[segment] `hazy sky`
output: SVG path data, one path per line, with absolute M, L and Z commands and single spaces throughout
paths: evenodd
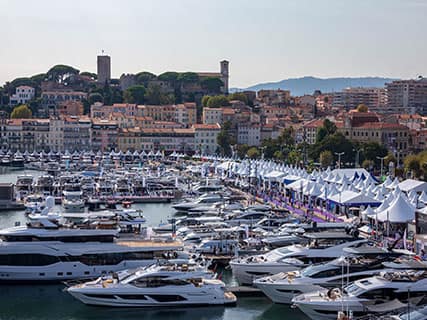
M 157 74 L 168 70 L 185 71 L 215 71 L 219 69 L 219 61 L 227 58 L 230 62 L 230 86 L 244 87 L 257 83 L 307 75 L 324 77 L 341 76 L 383 76 L 411 78 L 421 75 L 427 76 L 427 0 L 113 0 L 75 0 L 69 1 L 47 0 L 0 0 L 0 83 L 22 76 L 28 76 L 46 71 L 55 64 L 69 64 L 83 71 L 96 71 L 96 56 L 103 48 L 112 58 L 112 75 L 118 77 L 123 73 L 134 73 L 146 70 Z

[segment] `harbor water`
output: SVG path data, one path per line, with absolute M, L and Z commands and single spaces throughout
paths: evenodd
M 140 320 L 144 319 L 157 320 L 191 320 L 195 319 L 212 320 L 222 319 L 233 320 L 250 320 L 254 319 L 279 320 L 307 320 L 306 316 L 297 309 L 293 309 L 287 305 L 278 305 L 263 297 L 239 297 L 236 307 L 220 307 L 177 309 L 140 309 L 96 307 L 84 305 L 63 290 L 65 285 L 0 285 L 0 320 L 107 320 L 123 319 L 132 320 Z M 134 208 L 142 209 L 148 226 L 155 226 L 169 218 L 174 216 L 174 210 L 170 204 L 158 203 L 160 204 L 134 204 Z M 15 222 L 26 223 L 26 218 L 23 211 L 5 211 L 0 213 L 0 228 L 15 226 Z M 0 182 L 16 182 L 16 177 L 25 171 L 10 171 L 1 167 L 0 176 Z M 230 272 L 225 270 L 222 279 L 225 283 L 235 284 Z M 30 174 L 37 178 L 42 173 L 28 170 L 24 174 Z

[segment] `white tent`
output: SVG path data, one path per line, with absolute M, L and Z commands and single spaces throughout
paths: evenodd
M 272 170 L 274 171 L 268 172 L 268 173 L 264 175 L 264 179 L 267 179 L 271 181 L 281 181 L 281 180 L 285 175 L 286 174 L 280 171 Z
M 358 193 L 353 191 L 347 190 L 329 197 L 330 200 L 336 203 L 346 205 L 367 205 L 371 204 L 376 205 L 380 204 L 380 202 L 372 197 L 367 196 L 363 193 Z
M 419 197 L 419 201 L 425 204 L 427 204 L 427 193 L 423 191 Z
M 407 179 L 402 182 L 398 184 L 398 185 L 400 189 L 401 190 L 408 193 L 413 191 L 416 192 L 427 192 L 427 182 L 420 181 L 411 179 Z
M 390 205 L 386 210 L 377 213 L 377 219 L 382 222 L 386 222 L 387 221 L 393 223 L 404 223 L 412 221 L 415 219 L 415 207 L 408 203 L 400 194 Z

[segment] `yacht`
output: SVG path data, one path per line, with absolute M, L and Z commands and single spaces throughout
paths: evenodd
M 32 192 L 32 186 L 34 179 L 32 175 L 18 175 L 15 188 L 16 192 L 17 198 L 22 200 Z
M 191 209 L 193 209 L 199 206 L 201 206 L 212 205 L 216 203 L 220 203 L 224 201 L 224 197 L 221 194 L 215 193 L 211 194 L 204 194 L 198 198 L 194 201 L 186 201 L 178 203 L 172 206 L 175 210 L 179 211 L 183 211 L 185 212 Z
M 174 241 L 150 241 L 133 237 L 129 238 L 117 239 L 120 229 L 115 228 L 105 229 L 87 226 L 65 228 L 47 219 L 39 219 L 35 222 L 26 226 L 21 226 L 0 230 L 0 282 L 51 282 L 78 279 L 90 279 L 109 272 L 150 265 L 172 253 L 178 257 L 186 255 L 182 253 L 182 243 Z
M 24 198 L 25 213 L 29 214 L 32 213 L 40 213 L 43 209 L 45 206 L 45 199 L 44 195 L 40 194 L 31 194 Z
M 137 269 L 131 272 L 125 272 L 114 274 L 110 279 L 99 278 L 94 281 L 70 287 L 67 290 L 70 294 L 82 302 L 89 305 L 116 307 L 188 307 L 214 305 L 224 305 L 235 304 L 237 298 L 231 293 L 226 291 L 225 284 L 221 281 L 212 278 L 212 274 L 196 267 L 190 267 L 186 265 L 171 265 L 167 266 L 152 266 L 147 268 Z
M 82 200 L 83 193 L 79 184 L 65 184 L 63 193 L 62 205 L 64 209 L 65 212 L 80 212 L 84 211 L 85 204 L 83 198 Z
M 292 271 L 303 268 L 314 263 L 327 262 L 344 255 L 343 249 L 350 247 L 359 246 L 367 243 L 367 239 L 359 239 L 345 233 L 314 233 L 312 234 L 304 234 L 305 238 L 309 239 L 310 245 L 304 246 L 299 244 L 275 249 L 265 254 L 246 257 L 238 257 L 230 262 L 231 269 L 238 282 L 243 285 L 251 285 L 255 279 L 283 272 Z
M 269 214 L 265 212 L 252 211 L 248 211 L 234 216 L 231 216 L 226 222 L 233 226 L 245 224 L 250 225 L 256 226 L 256 225 L 260 220 L 268 218 Z
M 346 286 L 342 290 L 337 288 L 326 291 L 316 291 L 296 296 L 291 302 L 295 305 L 309 317 L 316 320 L 337 319 L 338 312 L 347 311 L 355 316 L 362 316 L 373 310 L 368 307 L 375 305 L 382 304 L 398 299 L 400 302 L 407 303 L 425 304 L 427 295 L 427 272 L 424 270 L 419 271 L 409 270 L 385 273 L 381 275 L 367 278 L 355 281 Z
M 254 285 L 263 291 L 273 302 L 277 303 L 290 304 L 295 295 L 321 290 L 324 288 L 334 288 L 341 285 L 342 283 L 346 283 L 380 274 L 385 271 L 382 261 L 387 258 L 380 259 L 377 257 L 340 257 L 328 263 L 313 265 L 301 270 L 296 270 L 288 272 L 282 272 L 278 274 L 254 280 Z M 394 269 L 386 269 L 390 271 Z
M 14 155 L 11 161 L 10 166 L 17 168 L 24 168 L 25 159 L 22 154 L 18 151 L 14 154 Z

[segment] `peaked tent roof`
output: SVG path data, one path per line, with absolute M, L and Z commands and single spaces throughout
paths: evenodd
M 387 209 L 382 211 L 377 214 L 377 219 L 382 222 L 388 221 L 394 223 L 404 223 L 415 220 L 415 207 L 405 200 L 402 195 L 399 195 L 390 205 Z

